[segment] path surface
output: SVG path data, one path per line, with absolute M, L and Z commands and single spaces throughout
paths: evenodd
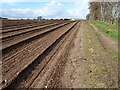
M 89 82 L 90 80 L 89 85 L 90 83 L 91 87 L 102 88 L 100 87 L 105 88 L 113 88 L 118 87 L 118 52 L 113 48 L 115 47 L 111 47 L 111 43 L 108 41 L 106 40 L 110 39 L 109 40 L 111 39 L 102 34 L 103 35 L 100 35 L 98 30 L 97 32 L 96 29 L 92 27 L 89 23 L 85 22 L 84 21 L 83 28 L 84 31 L 83 36 L 83 43 L 84 53 L 84 57 L 85 59 L 83 63 L 84 65 L 84 69 L 85 73 L 89 76 Z M 101 40 L 104 39 L 104 42 Z M 116 46 L 115 48 L 117 48 Z M 107 38 L 109 39 L 106 39 Z
M 96 28 L 93 24 L 89 23 L 93 28 L 100 36 L 98 37 L 102 40 L 101 41 L 104 45 L 106 49 L 111 49 L 117 52 L 118 52 L 118 41 L 116 41 L 107 36 L 101 32 L 99 32 L 101 31 L 97 29 L 99 28 Z

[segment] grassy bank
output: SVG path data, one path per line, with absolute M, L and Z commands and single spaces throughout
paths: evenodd
M 89 21 L 89 22 L 96 26 L 100 31 L 101 29 L 101 33 L 102 32 L 109 36 L 115 40 L 119 40 L 118 39 L 120 40 L 120 32 L 118 32 L 118 26 L 116 25 L 114 25 L 103 22 L 95 20 L 93 20 Z

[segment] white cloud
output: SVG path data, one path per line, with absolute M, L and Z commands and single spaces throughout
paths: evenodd
M 1 3 L 4 4 L 4 3 L 10 5 L 14 5 L 19 2 L 23 2 L 21 1 L 25 2 L 22 0 L 1 0 Z
M 77 17 L 85 18 L 86 17 L 86 13 L 87 15 L 89 11 L 88 8 L 88 4 L 89 0 L 84 0 L 80 2 L 80 0 L 77 0 L 77 4 L 75 1 L 76 7 L 71 9 L 66 12 L 68 12 L 70 16 Z
M 76 6 L 74 8 L 70 8 L 68 9 L 64 8 L 63 4 L 62 3 L 55 0 L 53 1 L 52 1 L 48 3 L 43 7 L 39 9 L 35 9 L 35 10 L 27 8 L 23 9 L 17 9 L 19 8 L 15 9 L 12 9 L 3 11 L 3 16 L 11 18 L 35 18 L 40 15 L 46 18 L 76 18 L 74 17 L 79 18 L 85 18 L 85 17 L 88 12 L 88 5 L 87 5 L 89 0 L 85 0 L 81 1 L 80 0 L 76 0 L 76 3 L 74 0 L 73 4 Z M 18 1 L 16 0 L 11 0 L 14 1 Z M 6 0 L 5 0 L 6 2 L 8 1 Z
M 29 18 L 34 16 L 34 13 L 31 9 L 27 8 L 26 9 L 22 10 L 24 9 L 14 9 L 3 11 L 2 15 L 3 13 L 3 16 L 9 16 L 11 18 Z M 32 14 L 33 12 L 33 16 Z
M 36 15 L 41 15 L 46 17 L 50 16 L 48 17 L 53 17 L 59 15 L 64 11 L 63 8 L 62 4 L 58 2 L 54 1 L 53 1 L 49 3 L 48 2 L 46 6 L 40 9 L 38 9 L 34 11 Z
M 7 3 L 12 2 L 51 2 L 51 0 L 1 0 L 1 2 Z M 53 1 L 62 2 L 80 2 L 82 0 L 55 0 Z
M 52 1 L 48 3 L 42 8 L 33 10 L 34 9 L 25 8 L 27 9 L 12 9 L 3 11 L 3 16 L 9 16 L 11 19 L 11 17 L 18 18 L 31 18 L 29 17 L 34 18 L 35 18 L 40 15 L 44 17 L 49 18 L 47 17 L 52 18 L 62 16 L 63 16 L 63 12 L 65 12 L 63 7 L 62 4 L 56 1 Z
M 6 3 L 9 4 L 19 2 L 23 2 L 21 1 L 25 2 L 22 0 L 1 0 L 2 3 Z

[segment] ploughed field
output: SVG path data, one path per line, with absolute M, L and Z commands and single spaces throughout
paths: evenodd
M 2 55 L 2 87 L 5 88 L 43 88 L 49 86 L 53 87 L 57 87 L 58 83 L 55 80 L 54 83 L 48 82 L 51 78 L 54 72 L 55 67 L 60 67 L 59 64 L 61 59 L 61 57 L 63 61 L 65 57 L 65 55 L 63 59 L 62 54 L 66 55 L 68 47 L 66 46 L 70 46 L 70 43 L 74 38 L 77 31 L 80 26 L 81 22 L 79 21 L 51 20 L 43 20 L 39 21 L 35 20 L 3 20 L 2 23 L 1 31 L 2 35 L 0 39 L 2 39 L 2 49 L 1 47 Z

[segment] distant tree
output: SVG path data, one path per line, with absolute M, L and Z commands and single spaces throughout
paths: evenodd
M 66 18 L 65 18 L 64 20 L 71 20 Z
M 59 19 L 62 20 L 64 19 Z
M 42 20 L 46 20 L 44 17 Z
M 42 20 L 42 16 L 38 16 L 37 19 L 38 20 Z
M 1 17 L 0 18 L 1 19 L 7 20 L 9 18 Z
M 90 14 L 87 14 L 86 19 L 89 20 L 89 18 Z

